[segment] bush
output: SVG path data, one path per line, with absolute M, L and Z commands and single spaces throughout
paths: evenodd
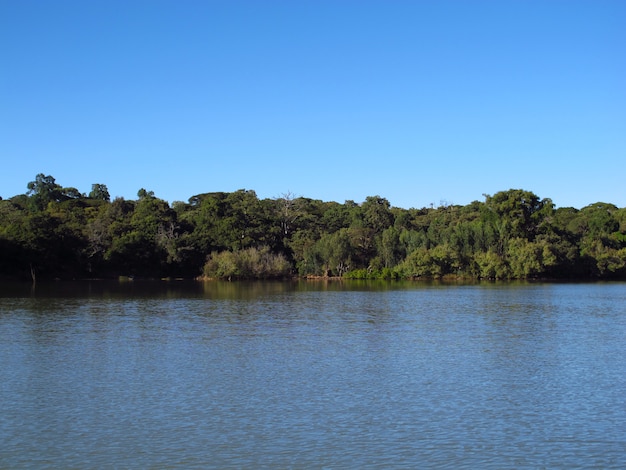
M 232 278 L 239 279 L 260 279 L 281 278 L 288 277 L 291 273 L 291 265 L 282 253 L 279 254 L 271 253 L 268 247 L 256 248 L 252 247 L 247 249 L 233 252 L 229 251 L 217 252 L 212 252 L 204 266 L 203 273 L 205 277 L 224 279 L 228 279 Z

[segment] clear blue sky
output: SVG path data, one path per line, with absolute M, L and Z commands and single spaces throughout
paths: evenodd
M 385 196 L 392 205 L 407 208 L 446 203 L 465 204 L 501 190 L 519 187 L 553 199 L 557 206 L 581 207 L 599 200 L 626 207 L 626 1 L 588 0 L 407 1 L 385 0 L 124 1 L 0 0 L 0 196 L 6 198 L 26 192 L 26 185 L 39 173 L 55 176 L 57 183 L 89 193 L 92 183 L 107 184 L 111 195 L 133 199 L 142 187 L 171 202 L 204 192 L 254 189 L 262 199 L 287 193 L 328 201 L 363 200 L 369 195 Z

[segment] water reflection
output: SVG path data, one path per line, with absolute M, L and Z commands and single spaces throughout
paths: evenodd
M 42 467 L 176 467 L 181 468 L 282 467 L 350 467 L 559 468 L 584 467 L 621 468 L 626 465 L 626 441 L 623 436 L 625 376 L 626 288 L 624 284 L 570 285 L 525 283 L 464 285 L 398 283 L 142 283 L 91 283 L 38 285 L 35 293 L 4 290 L 0 297 L 0 389 L 3 411 L 0 417 L 0 466 L 9 468 Z
M 97 280 L 42 282 L 36 284 L 22 283 L 0 283 L 0 298 L 23 298 L 27 297 L 50 298 L 126 298 L 130 297 L 170 299 L 196 297 L 205 297 L 217 299 L 250 299 L 262 296 L 293 292 L 308 292 L 331 291 L 337 292 L 354 291 L 360 292 L 367 291 L 374 292 L 425 289 L 443 289 L 465 285 L 480 285 L 484 287 L 493 286 L 493 283 L 468 283 L 460 281 L 419 281 L 365 281 L 333 279 L 314 280 L 270 281 L 239 281 L 235 282 L 219 281 L 166 280 L 158 281 L 145 280 L 125 281 L 111 281 Z M 506 283 L 510 286 L 520 283 Z

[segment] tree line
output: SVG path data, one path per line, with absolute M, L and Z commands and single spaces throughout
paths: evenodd
M 519 188 L 502 191 L 469 204 L 406 209 L 394 207 L 382 196 L 369 196 L 362 202 L 329 202 L 286 194 L 270 199 L 259 199 L 253 190 L 202 193 L 171 204 L 140 188 L 136 200 L 112 199 L 105 184 L 93 184 L 90 194 L 80 193 L 76 188 L 60 186 L 52 176 L 40 174 L 26 186 L 28 192 L 0 201 L 0 277 L 7 279 L 37 279 L 114 278 L 122 275 L 150 278 L 282 278 L 294 276 L 336 276 L 355 279 L 471 278 L 480 279 L 626 279 L 626 209 L 601 201 L 582 208 L 556 208 L 551 200 Z

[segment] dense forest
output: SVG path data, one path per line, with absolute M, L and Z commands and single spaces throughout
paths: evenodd
M 338 276 L 355 279 L 473 278 L 478 279 L 528 279 L 533 278 L 626 279 L 626 209 L 601 201 L 582 208 L 556 208 L 551 200 L 520 189 L 502 191 L 464 206 L 458 205 L 406 209 L 394 207 L 382 196 L 369 196 L 362 202 L 327 202 L 287 194 L 271 199 L 259 199 L 253 190 L 197 194 L 185 202 L 169 203 L 140 188 L 136 200 L 112 199 L 105 184 L 93 184 L 90 194 L 57 184 L 54 177 L 40 174 L 26 186 L 28 192 L 0 201 L 0 278 L 5 279 L 60 279 L 136 277 L 147 278 L 282 278 L 294 276 Z

